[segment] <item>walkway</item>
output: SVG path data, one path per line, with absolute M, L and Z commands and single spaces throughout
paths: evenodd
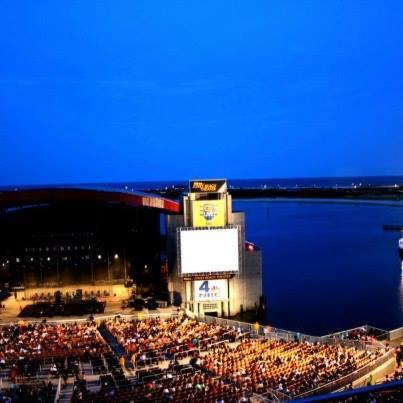
M 114 336 L 110 333 L 106 327 L 101 325 L 98 329 L 101 335 L 108 344 L 114 353 L 118 360 L 122 356 L 124 357 L 125 361 L 125 368 L 127 369 L 134 370 L 133 365 L 130 360 L 130 358 L 126 353 L 124 349 L 118 342 Z

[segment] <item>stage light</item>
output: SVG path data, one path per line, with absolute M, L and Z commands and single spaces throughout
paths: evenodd
M 100 255 L 97 256 L 99 260 L 102 259 L 102 255 L 98 254 Z
M 114 258 L 116 261 L 119 257 L 120 256 L 116 253 L 114 256 Z

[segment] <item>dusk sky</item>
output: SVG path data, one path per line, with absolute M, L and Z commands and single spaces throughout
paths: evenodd
M 283 177 L 376 175 L 403 175 L 403 1 L 393 1 L 319 1 L 157 1 L 147 0 L 97 1 L 9 1 L 0 5 L 0 185 L 184 179 L 195 177 L 260 178 Z

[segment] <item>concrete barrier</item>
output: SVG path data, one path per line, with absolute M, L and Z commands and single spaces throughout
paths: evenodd
M 403 338 L 403 327 L 401 327 L 390 331 L 389 334 L 389 341 L 394 341 L 400 338 Z

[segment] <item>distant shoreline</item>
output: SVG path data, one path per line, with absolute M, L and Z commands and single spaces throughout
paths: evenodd
M 234 199 L 257 198 L 277 198 L 322 199 L 375 200 L 379 200 L 398 201 L 403 200 L 403 189 L 400 185 L 399 187 L 364 187 L 336 188 L 313 188 L 291 189 L 286 189 L 282 188 L 278 189 L 231 189 L 230 192 Z
M 278 198 L 269 197 L 265 198 L 246 198 L 232 199 L 236 202 L 252 202 L 259 203 L 257 202 L 266 203 L 268 202 L 273 203 L 303 203 L 310 204 L 314 203 L 321 204 L 345 204 L 373 206 L 382 206 L 403 208 L 403 200 L 373 199 L 359 199 L 337 198 L 294 198 L 284 198 L 276 197 Z
M 234 200 L 268 199 L 297 200 L 334 200 L 357 201 L 370 201 L 375 202 L 379 201 L 398 202 L 403 201 L 403 186 L 394 186 L 390 187 L 382 186 L 377 187 L 359 187 L 337 188 L 250 188 L 230 188 L 229 192 Z M 160 196 L 177 200 L 184 193 L 184 189 L 179 187 L 164 189 L 147 189 L 148 192 L 159 194 Z

